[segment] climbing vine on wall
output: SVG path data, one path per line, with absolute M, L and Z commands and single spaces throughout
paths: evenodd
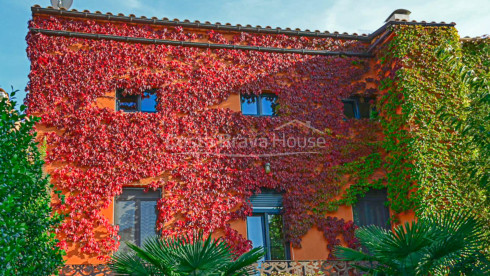
M 477 211 L 479 217 L 488 221 L 488 182 L 485 177 L 488 166 L 485 138 L 478 134 L 473 135 L 470 129 L 478 129 L 479 133 L 486 135 L 488 128 L 488 99 L 488 40 L 461 42 L 454 28 L 431 28 L 416 26 L 393 26 L 394 38 L 380 51 L 382 64 L 380 77 L 381 81 L 378 105 L 383 131 L 385 137 L 382 148 L 386 154 L 382 166 L 386 172 L 386 182 L 392 210 L 399 212 L 414 209 L 419 217 L 436 212 L 442 208 L 457 211 L 463 209 L 471 212 Z M 363 172 L 378 166 L 378 162 L 370 161 L 360 171 L 359 183 L 355 187 L 365 188 Z M 379 182 L 372 182 L 371 186 L 375 187 Z
M 230 227 L 230 222 L 252 214 L 247 199 L 263 187 L 284 192 L 284 213 L 287 240 L 300 247 L 301 237 L 315 224 L 322 230 L 329 243 L 329 249 L 340 243 L 340 235 L 351 248 L 356 246 L 353 222 L 310 211 L 313 207 L 338 195 L 341 187 L 336 181 L 335 167 L 371 153 L 373 148 L 360 140 L 375 139 L 378 123 L 369 121 L 344 120 L 341 99 L 363 90 L 366 85 L 363 76 L 368 70 L 367 61 L 357 58 L 296 55 L 233 50 L 214 50 L 158 45 L 133 44 L 110 41 L 45 36 L 40 34 L 28 34 L 28 55 L 32 63 L 27 104 L 29 113 L 40 115 L 42 120 L 38 127 L 47 139 L 47 157 L 54 185 L 65 192 L 65 203 L 55 202 L 54 209 L 69 216 L 58 230 L 64 248 L 75 246 L 83 254 L 104 259 L 118 247 L 117 230 L 101 213 L 122 190 L 124 185 L 141 185 L 149 189 L 163 188 L 164 195 L 158 204 L 159 214 L 157 226 L 165 236 L 201 229 L 207 231 L 221 231 L 238 254 L 249 249 L 251 243 Z M 142 37 L 194 41 L 203 39 L 212 42 L 264 46 L 340 50 L 365 49 L 366 45 L 353 41 L 242 33 L 226 35 L 213 31 L 198 33 L 187 31 L 180 27 L 160 28 L 139 25 L 62 19 L 51 17 L 35 17 L 29 26 L 38 28 Z M 234 94 L 259 94 L 265 91 L 278 95 L 278 117 L 258 117 L 248 116 L 215 106 Z M 125 113 L 97 107 L 98 99 L 113 98 L 115 89 L 123 89 L 126 94 L 141 94 L 147 89 L 155 89 L 159 99 L 156 113 Z M 293 146 L 283 142 L 282 137 L 312 138 L 323 142 L 307 149 L 315 154 L 288 154 L 303 151 L 299 143 Z M 229 137 L 240 141 L 258 139 L 278 142 L 273 146 L 242 146 Z M 299 124 L 283 125 L 294 120 L 310 123 L 314 131 Z M 264 163 L 270 163 L 272 173 L 266 174 Z
M 339 170 L 339 175 L 348 174 L 355 183 L 347 188 L 340 199 L 319 204 L 319 211 L 335 211 L 339 205 L 352 205 L 370 189 L 378 189 L 387 186 L 390 209 L 396 213 L 413 210 L 420 216 L 435 212 L 443 208 L 451 210 L 478 210 L 479 216 L 488 221 L 488 189 L 484 188 L 487 184 L 476 183 L 485 176 L 484 172 L 488 165 L 481 154 L 487 151 L 479 144 L 475 145 L 465 128 L 458 128 L 445 118 L 457 119 L 463 125 L 469 122 L 479 122 L 479 129 L 484 129 L 487 106 L 483 100 L 474 101 L 475 94 L 482 95 L 482 89 L 479 93 L 472 92 L 461 74 L 474 69 L 480 81 L 486 76 L 488 81 L 488 65 L 485 61 L 488 54 L 488 41 L 473 42 L 461 44 L 455 28 L 396 25 L 391 27 L 393 34 L 389 42 L 378 50 L 379 66 L 379 92 L 377 106 L 384 136 L 383 141 L 375 145 L 380 150 L 343 165 Z M 457 62 L 448 62 L 448 58 L 441 57 L 438 53 L 445 49 Z M 458 65 L 461 69 L 464 62 L 469 67 L 462 71 L 453 69 Z M 467 167 L 475 163 L 477 168 L 476 174 Z M 380 177 L 372 177 L 379 170 L 385 173 Z M 488 84 L 483 90 L 488 95 Z M 471 108 L 472 103 L 479 107 Z
M 104 259 L 118 247 L 117 230 L 101 213 L 127 185 L 143 186 L 149 189 L 163 188 L 164 195 L 158 204 L 159 214 L 157 226 L 165 236 L 196 230 L 220 231 L 238 254 L 249 249 L 250 243 L 230 226 L 230 222 L 252 214 L 247 198 L 265 188 L 284 192 L 285 235 L 294 246 L 300 246 L 301 238 L 314 224 L 323 231 L 331 249 L 340 242 L 340 235 L 351 248 L 357 246 L 353 233 L 356 227 L 353 223 L 328 215 L 342 205 L 352 205 L 369 189 L 387 186 L 390 208 L 397 213 L 426 206 L 430 209 L 456 200 L 463 194 L 451 193 L 456 185 L 457 164 L 466 153 L 456 147 L 462 137 L 438 119 L 435 110 L 444 105 L 456 111 L 466 104 L 465 88 L 434 53 L 438 46 L 458 40 L 453 27 L 393 26 L 393 38 L 378 50 L 378 80 L 364 79 L 370 69 L 366 60 L 352 57 L 329 57 L 233 50 L 215 50 L 46 36 L 39 34 L 28 34 L 28 54 L 32 64 L 27 104 L 29 113 L 43 116 L 39 126 L 48 142 L 47 161 L 51 165 L 52 183 L 66 194 L 65 203 L 54 202 L 54 209 L 69 216 L 58 230 L 62 247 L 75 246 L 84 254 Z M 355 41 L 258 34 L 191 31 L 180 27 L 155 27 L 134 24 L 73 20 L 38 16 L 29 25 L 38 28 L 150 38 L 262 46 L 333 50 L 366 50 L 366 44 Z M 252 117 L 216 106 L 234 94 L 260 94 L 264 92 L 277 94 L 279 106 L 277 117 Z M 123 89 L 126 94 L 141 94 L 148 89 L 155 89 L 159 99 L 156 113 L 124 113 L 98 107 L 99 99 L 114 99 L 115 89 Z M 377 92 L 366 88 L 366 82 L 374 82 L 380 90 L 377 101 L 378 118 L 372 120 L 344 120 L 341 99 L 358 93 Z M 281 137 L 322 139 L 324 143 L 307 148 L 314 154 L 289 154 L 305 150 L 300 144 L 288 145 Z M 237 141 L 278 141 L 272 147 L 237 143 Z M 297 124 L 283 125 L 295 120 L 309 122 L 316 131 Z M 272 174 L 265 173 L 264 163 L 270 163 Z M 351 180 L 356 181 L 343 192 L 342 187 Z
M 459 38 L 454 28 L 433 28 L 397 26 L 394 31 L 396 34 L 386 49 L 392 53 L 385 60 L 385 65 L 390 74 L 385 80 L 386 92 L 378 103 L 383 106 L 382 126 L 386 137 L 383 147 L 388 153 L 386 165 L 389 169 L 387 176 L 388 188 L 393 209 L 398 212 L 420 207 L 419 212 L 434 211 L 448 205 L 454 205 L 465 197 L 462 189 L 454 189 L 458 186 L 462 187 L 465 183 L 458 183 L 457 176 L 460 172 L 457 165 L 469 153 L 461 151 L 458 146 L 464 137 L 453 131 L 449 125 L 439 118 L 437 110 L 444 106 L 456 114 L 462 111 L 467 101 L 467 91 L 462 85 L 456 74 L 452 73 L 448 65 L 437 57 L 437 49 L 446 45 L 457 45 Z

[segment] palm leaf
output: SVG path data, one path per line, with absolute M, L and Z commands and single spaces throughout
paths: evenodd
M 377 262 L 376 267 L 357 265 L 360 269 L 372 273 L 383 273 L 389 275 L 445 275 L 453 270 L 462 271 L 483 271 L 488 270 L 487 261 L 480 252 L 484 243 L 484 237 L 483 224 L 470 214 L 440 212 L 440 214 L 434 215 L 397 227 L 392 231 L 388 231 L 376 226 L 361 227 L 356 232 L 356 236 L 364 247 L 368 249 L 366 253 L 343 247 L 337 247 L 335 254 L 338 258 L 348 261 L 364 261 Z M 474 268 L 475 264 L 481 264 L 478 268 Z
M 227 276 L 236 275 L 249 275 L 254 273 L 252 265 L 259 261 L 265 254 L 265 253 L 262 247 L 257 247 L 259 248 L 254 248 L 247 252 L 243 254 L 234 261 L 225 266 L 223 271 L 223 275 Z
M 454 213 L 452 214 L 447 214 L 441 217 L 431 216 L 426 219 L 431 223 L 435 223 L 441 233 L 440 238 L 429 247 L 428 247 L 425 255 L 421 260 L 418 271 L 422 274 L 427 273 L 446 273 L 454 267 L 459 267 L 463 268 L 467 266 L 473 266 L 474 258 L 479 255 L 479 251 L 483 243 L 484 235 L 482 223 L 469 214 Z
M 224 242 L 220 240 L 214 242 L 210 234 L 204 242 L 203 239 L 202 232 L 200 233 L 196 233 L 192 238 L 188 237 L 179 240 L 179 243 L 184 245 L 173 249 L 175 250 L 174 254 L 180 261 L 177 266 L 178 270 L 188 274 L 185 275 L 193 275 L 214 273 L 222 269 L 227 263 L 231 262 L 232 256 L 228 247 Z
M 143 261 L 133 253 L 129 254 L 130 253 L 118 253 L 117 255 L 113 256 L 112 261 L 108 265 L 112 271 L 116 273 L 116 275 L 130 275 L 137 276 L 154 275 L 158 275 L 153 269 L 152 267 L 145 265 L 147 264 Z
M 175 265 L 177 261 L 173 254 L 165 244 L 168 244 L 168 240 L 162 240 L 158 237 L 154 237 L 146 240 L 142 248 L 140 248 L 133 244 L 127 244 L 130 249 L 134 251 L 139 258 L 146 262 L 147 265 L 153 267 L 162 273 L 166 275 L 178 275 L 176 272 L 177 270 Z

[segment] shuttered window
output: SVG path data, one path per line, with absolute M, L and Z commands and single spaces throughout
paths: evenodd
M 282 207 L 282 194 L 272 191 L 264 190 L 262 193 L 254 195 L 249 199 L 253 209 L 253 215 L 248 217 L 247 218 L 247 232 L 248 238 L 252 243 L 253 247 L 263 247 L 266 252 L 266 256 L 262 259 L 269 260 L 288 260 L 290 255 L 289 250 L 289 243 L 285 241 L 284 234 L 284 230 L 283 217 L 281 213 Z
M 259 194 L 257 194 L 250 197 L 250 201 L 253 208 L 254 212 L 260 212 L 279 213 L 283 205 L 283 199 L 282 194 L 272 191 L 263 191 Z
M 364 197 L 360 198 L 353 208 L 355 224 L 359 226 L 376 225 L 390 230 L 389 217 L 390 219 L 389 209 L 386 205 L 387 201 L 387 190 L 383 189 L 377 190 L 371 189 L 366 193 Z

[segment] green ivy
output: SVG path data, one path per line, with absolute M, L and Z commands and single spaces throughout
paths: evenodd
M 340 205 L 352 205 L 370 189 L 377 189 L 387 187 L 390 207 L 396 214 L 413 209 L 420 218 L 439 211 L 443 208 L 449 210 L 477 210 L 478 215 L 489 222 L 488 163 L 488 134 L 490 134 L 488 100 L 488 86 L 483 86 L 477 93 L 461 75 L 469 68 L 474 70 L 482 82 L 487 83 L 489 68 L 488 41 L 461 44 L 455 27 L 431 27 L 415 25 L 394 25 L 391 30 L 394 34 L 393 38 L 380 49 L 377 57 L 380 61 L 379 95 L 377 101 L 378 118 L 381 124 L 384 137 L 378 153 L 373 153 L 343 166 L 339 171 L 339 175 L 349 174 L 354 183 L 345 191 L 340 199 L 329 203 L 314 211 L 321 212 L 335 211 Z M 442 49 L 450 49 L 451 56 L 458 60 L 457 64 L 448 62 L 437 53 Z M 475 135 L 485 136 L 480 144 L 472 143 L 475 139 L 468 130 L 472 121 L 475 125 Z M 386 174 L 384 178 L 372 180 L 372 176 L 377 169 L 383 169 Z M 458 118 L 460 129 L 444 118 Z M 472 165 L 478 169 L 471 171 L 467 168 Z M 439 110 L 444 110 L 444 117 L 440 114 Z

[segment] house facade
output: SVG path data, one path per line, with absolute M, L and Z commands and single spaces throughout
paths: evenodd
M 100 274 L 113 251 L 124 250 L 126 240 L 141 245 L 147 237 L 158 235 L 169 236 L 201 230 L 225 239 L 237 254 L 256 246 L 266 247 L 265 261 L 274 267 L 281 261 L 292 267 L 294 261 L 323 261 L 309 264 L 318 270 L 333 263 L 332 273 L 350 269 L 347 264 L 335 261 L 332 250 L 337 245 L 359 247 L 353 232 L 359 226 L 374 224 L 387 228 L 414 219 L 415 200 L 418 188 L 408 172 L 396 168 L 412 163 L 410 158 L 400 157 L 410 149 L 399 134 L 413 130 L 408 123 L 394 127 L 392 123 L 405 114 L 401 102 L 403 97 L 393 96 L 387 79 L 394 80 L 404 58 L 394 54 L 391 41 L 413 30 L 419 30 L 422 40 L 429 41 L 434 32 L 443 32 L 446 37 L 454 37 L 454 24 L 408 21 L 409 10 L 397 10 L 388 18 L 383 26 L 372 34 L 364 35 L 225 24 L 72 10 L 68 11 L 34 6 L 29 28 L 27 52 L 32 64 L 26 102 L 29 114 L 42 117 L 37 127 L 39 139 L 47 144 L 46 169 L 54 186 L 53 209 L 67 217 L 57 231 L 60 246 L 67 250 L 65 274 L 82 273 L 82 269 Z M 392 149 L 393 143 L 404 149 L 401 153 Z

